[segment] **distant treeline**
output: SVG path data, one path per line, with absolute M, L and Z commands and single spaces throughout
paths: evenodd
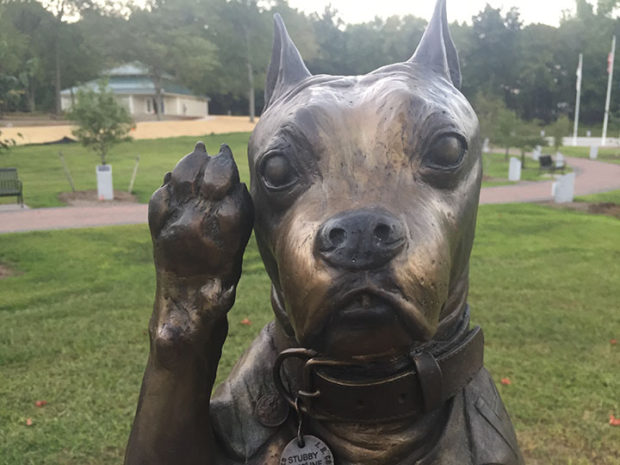
M 59 91 L 97 77 L 106 69 L 125 62 L 138 60 L 146 65 L 155 81 L 170 74 L 197 93 L 211 97 L 211 112 L 219 113 L 248 114 L 248 102 L 254 99 L 257 113 L 262 109 L 265 74 L 270 55 L 274 11 L 282 15 L 311 72 L 335 74 L 362 74 L 386 64 L 409 59 L 422 35 L 427 20 L 412 16 L 396 17 L 359 24 L 344 24 L 334 9 L 328 8 L 321 14 L 306 15 L 290 7 L 286 0 L 274 0 L 257 4 L 257 0 L 153 0 L 144 8 L 132 3 L 96 2 L 89 0 L 52 0 L 43 4 L 32 0 L 0 0 L 0 111 L 59 111 Z M 564 115 L 572 117 L 575 100 L 576 71 L 579 52 L 584 54 L 581 122 L 597 125 L 602 120 L 607 82 L 607 59 L 613 34 L 620 34 L 620 22 L 612 13 L 619 0 L 600 0 L 595 8 L 584 0 L 577 0 L 576 15 L 563 17 L 559 28 L 538 24 L 524 26 L 516 8 L 503 12 L 488 6 L 474 17 L 471 24 L 454 24 L 450 27 L 461 58 L 464 94 L 475 101 L 478 94 L 501 100 L 522 119 L 549 123 Z M 616 60 L 616 97 L 612 99 L 612 115 L 620 117 L 620 64 Z

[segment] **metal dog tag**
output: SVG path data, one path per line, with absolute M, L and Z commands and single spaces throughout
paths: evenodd
M 304 446 L 300 448 L 298 438 L 291 440 L 283 450 L 280 460 L 280 465 L 333 465 L 334 463 L 331 451 L 325 443 L 317 437 L 310 435 L 303 435 L 303 440 Z

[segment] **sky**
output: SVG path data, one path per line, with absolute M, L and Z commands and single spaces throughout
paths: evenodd
M 341 18 L 347 23 L 358 23 L 372 20 L 376 16 L 384 18 L 394 15 L 403 15 L 410 14 L 429 20 L 432 14 L 435 0 L 382 0 L 378 1 L 350 0 L 289 0 L 289 5 L 307 13 L 314 12 L 322 12 L 327 4 L 331 4 L 339 13 Z M 496 8 L 501 8 L 504 12 L 514 6 L 519 8 L 521 17 L 525 24 L 534 23 L 543 23 L 558 27 L 563 10 L 568 10 L 574 14 L 575 0 L 514 0 L 510 1 L 500 0 L 448 0 L 447 5 L 449 21 L 471 22 L 471 18 L 484 8 L 487 3 Z

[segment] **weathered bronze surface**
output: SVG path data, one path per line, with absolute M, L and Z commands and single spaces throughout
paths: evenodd
M 240 182 L 229 148 L 210 158 L 201 144 L 178 164 L 152 199 L 148 210 L 157 274 L 157 292 L 150 326 L 151 348 L 125 462 L 129 464 L 278 464 L 285 448 L 284 462 L 312 463 L 312 453 L 289 457 L 294 438 L 317 437 L 330 448 L 336 464 L 440 464 L 444 465 L 523 464 L 512 426 L 488 372 L 482 367 L 483 338 L 480 328 L 470 329 L 467 303 L 469 259 L 473 241 L 481 177 L 479 126 L 473 109 L 458 90 L 461 79 L 457 55 L 448 30 L 444 0 L 438 1 L 434 17 L 411 60 L 384 67 L 363 76 L 313 76 L 307 69 L 278 16 L 272 57 L 267 79 L 265 109 L 250 141 L 251 197 Z M 228 378 L 211 397 L 215 373 L 227 331 L 226 313 L 233 305 L 244 250 L 252 227 L 272 286 L 271 300 L 276 320 L 262 331 Z

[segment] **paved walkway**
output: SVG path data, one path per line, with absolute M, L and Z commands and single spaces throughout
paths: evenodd
M 576 196 L 584 195 L 620 189 L 620 165 L 579 158 L 571 158 L 565 157 L 566 162 L 576 171 L 575 192 Z M 490 204 L 524 202 L 538 202 L 552 200 L 551 193 L 552 180 L 537 182 L 521 182 L 515 185 L 502 186 L 483 188 L 480 197 L 480 204 Z
M 80 228 L 114 225 L 139 224 L 147 223 L 147 204 L 120 204 L 109 206 L 77 207 L 66 207 L 31 209 L 10 209 L 6 211 L 0 211 L 0 233 L 17 232 L 37 230 Z
M 0 233 L 55 229 L 80 228 L 111 225 L 140 224 L 147 222 L 147 204 L 117 204 L 109 206 L 44 208 L 40 209 L 16 209 L 0 210 Z M 576 169 L 576 195 L 582 195 L 620 189 L 620 165 L 606 163 L 577 158 L 566 158 L 567 163 Z M 521 202 L 535 202 L 551 200 L 551 190 L 552 180 L 541 182 L 524 182 L 514 185 L 483 188 L 480 197 L 480 204 L 491 204 Z

